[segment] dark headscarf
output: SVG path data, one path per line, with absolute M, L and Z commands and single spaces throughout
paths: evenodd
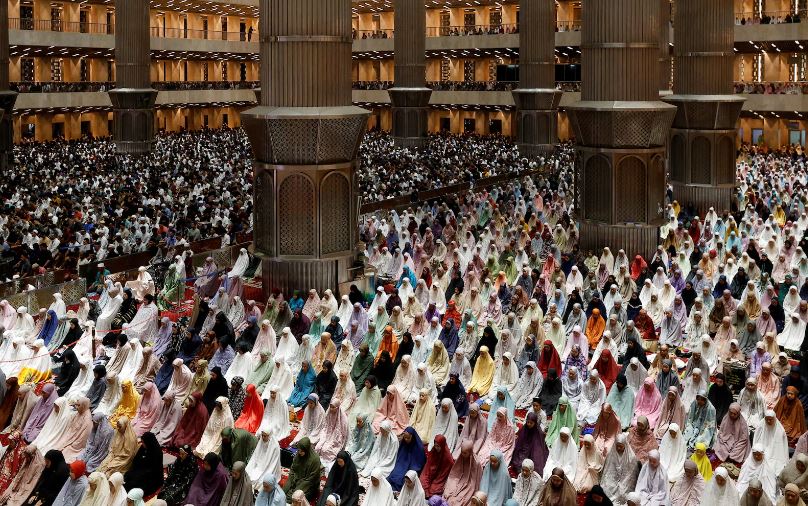
M 185 504 L 204 505 L 216 505 L 220 504 L 227 486 L 229 476 L 226 470 L 221 464 L 219 457 L 214 453 L 208 453 L 204 459 L 210 467 L 211 471 L 203 470 L 197 473 L 184 502 Z
M 423 443 L 415 430 L 411 427 L 407 427 L 405 430 L 413 439 L 408 443 L 401 439 L 399 445 L 395 466 L 387 479 L 394 491 L 400 491 L 404 483 L 405 476 L 408 471 L 413 470 L 420 473 L 426 462 L 426 456 Z
M 545 435 L 540 426 L 537 415 L 531 409 L 526 416 L 526 422 L 531 421 L 535 424 L 533 428 L 528 428 L 527 424 L 523 425 L 517 435 L 512 458 L 510 464 L 515 469 L 521 470 L 522 466 L 522 462 L 526 459 L 531 459 L 534 463 L 536 469 L 543 469 L 549 454 L 549 451 L 545 441 Z
M 308 437 L 303 437 L 297 444 L 298 451 L 291 464 L 288 478 L 283 489 L 289 499 L 293 493 L 298 490 L 302 490 L 306 496 L 307 499 L 312 500 L 317 496 L 320 490 L 320 479 L 322 464 L 319 457 L 314 451 L 314 449 Z
M 623 367 L 623 374 L 625 371 L 632 358 L 637 358 L 640 363 L 647 369 L 651 368 L 645 352 L 641 344 L 634 335 L 627 337 L 627 345 L 625 354 L 622 359 Z M 634 343 L 630 345 L 629 343 Z
M 371 369 L 370 374 L 376 378 L 380 389 L 386 391 L 387 388 L 393 380 L 395 375 L 395 367 L 392 362 L 389 352 L 385 350 L 382 353 L 376 365 Z
M 50 467 L 47 467 L 43 470 L 35 490 L 35 493 L 44 506 L 50 506 L 55 500 L 64 484 L 69 477 L 69 467 L 65 460 L 61 451 L 51 449 L 45 453 L 44 458 L 50 462 Z
M 439 400 L 440 401 L 446 398 L 450 399 L 454 405 L 458 417 L 462 418 L 468 416 L 469 404 L 466 391 L 459 378 L 459 375 L 453 373 L 449 375 L 449 380 L 440 395 Z
M 726 382 L 725 376 L 721 373 L 717 373 L 715 377 L 722 380 L 723 384 L 720 386 L 716 383 L 712 384 L 709 389 L 708 395 L 708 399 L 715 408 L 716 412 L 716 422 L 719 426 L 724 416 L 728 411 L 730 405 L 733 401 L 733 395 Z
M 174 369 L 173 364 L 174 359 L 177 358 L 177 354 L 174 350 L 169 350 L 164 357 L 164 360 L 162 365 L 156 374 L 154 382 L 162 396 L 165 393 L 169 386 L 172 378 Z
M 551 417 L 563 392 L 562 382 L 558 377 L 556 369 L 552 368 L 548 370 L 548 375 L 543 384 L 539 397 L 541 401 L 542 407 L 547 414 Z
M 356 355 L 350 374 L 350 376 L 356 387 L 357 393 L 360 393 L 364 387 L 364 382 L 370 373 L 374 363 L 374 356 L 369 351 L 368 345 L 363 342 L 360 346 L 360 352 Z M 363 348 L 368 350 L 367 354 L 363 357 L 361 353 Z
M 104 365 L 97 365 L 93 368 L 94 378 L 87 392 L 87 396 L 90 401 L 91 410 L 95 410 L 100 403 L 105 393 L 107 386 L 106 378 L 107 372 Z
M 54 381 L 56 385 L 58 394 L 64 396 L 78 376 L 80 369 L 79 363 L 75 353 L 72 349 L 67 349 L 62 355 L 62 364 Z
M 187 456 L 183 459 L 179 457 L 168 467 L 168 475 L 158 497 L 164 500 L 169 504 L 179 504 L 187 495 L 191 485 L 199 471 L 199 466 L 193 454 L 192 448 L 188 445 L 184 445 L 181 449 Z
M 220 367 L 213 367 L 211 370 L 211 378 L 207 385 L 203 395 L 203 401 L 209 413 L 212 413 L 217 397 L 229 397 L 229 388 L 226 380 L 223 375 Z M 213 372 L 217 375 L 215 379 L 213 377 Z
M 146 432 L 140 438 L 142 443 L 135 456 L 131 466 L 124 476 L 124 485 L 127 490 L 134 488 L 139 488 L 143 490 L 145 498 L 152 495 L 163 485 L 163 454 L 160 446 L 154 434 L 150 432 Z
M 289 327 L 295 338 L 299 341 L 303 338 L 301 337 L 309 332 L 311 325 L 309 318 L 304 315 L 301 310 L 295 311 L 289 323 Z
M 323 367 L 316 377 L 315 386 L 315 391 L 319 397 L 319 401 L 323 408 L 327 409 L 337 385 L 338 379 L 333 369 L 333 365 L 329 360 L 323 361 Z
M 611 500 L 600 485 L 594 485 L 590 491 L 587 495 L 583 506 L 613 506 L 613 502 Z M 593 495 L 597 495 L 601 497 L 603 501 L 597 502 L 593 499 Z
M 198 392 L 191 395 L 195 402 L 194 407 L 189 406 L 181 417 L 171 441 L 170 446 L 178 447 L 185 445 L 196 447 L 200 441 L 208 422 L 209 416 L 209 412 L 202 399 L 202 395 Z
M 450 358 L 452 358 L 459 344 L 459 337 L 458 330 L 456 327 L 454 319 L 449 318 L 444 322 L 444 326 L 441 331 L 438 339 L 443 343 Z M 446 323 L 449 323 L 449 328 L 446 328 Z
M 340 498 L 340 506 L 357 506 L 359 502 L 360 489 L 358 479 L 358 473 L 356 467 L 351 458 L 350 454 L 343 450 L 337 454 L 337 459 L 341 459 L 344 463 L 344 466 L 340 466 L 338 462 L 335 462 L 329 473 L 319 501 L 318 506 L 324 506 L 329 495 L 334 494 Z

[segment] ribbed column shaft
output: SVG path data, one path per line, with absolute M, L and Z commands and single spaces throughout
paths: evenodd
M 351 105 L 351 50 L 352 46 L 351 25 L 351 0 L 260 0 L 261 87 L 261 105 L 276 107 L 328 107 Z
M 425 41 L 426 19 L 425 4 L 423 0 L 395 0 L 394 8 L 395 35 L 394 39 L 395 87 L 425 87 Z
M 659 2 L 644 0 L 587 0 L 583 13 L 582 44 L 582 101 L 654 101 L 659 99 Z
M 519 52 L 520 64 L 520 88 L 538 88 L 551 89 L 555 87 L 555 33 L 556 5 L 554 0 L 522 0 L 520 6 L 520 19 L 522 26 L 529 28 L 520 32 L 520 48 Z
M 659 36 L 659 89 L 667 92 L 670 88 L 671 73 L 670 42 L 670 28 L 671 14 L 670 10 L 671 6 L 670 0 L 659 0 L 660 4 L 660 10 L 659 23 L 660 29 Z
M 729 95 L 733 93 L 733 59 L 734 23 L 733 0 L 676 0 L 675 24 L 676 28 L 674 94 L 679 95 Z
M 117 88 L 135 88 L 142 89 L 150 87 L 150 55 L 149 0 L 115 0 L 115 42 L 116 84 Z

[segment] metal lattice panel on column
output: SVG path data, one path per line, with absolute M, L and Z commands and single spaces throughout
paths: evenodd
M 311 181 L 304 175 L 296 174 L 287 178 L 279 185 L 279 223 L 280 255 L 314 255 L 314 191 Z
M 582 180 L 583 192 L 583 198 L 586 211 L 585 218 L 607 222 L 611 221 L 612 195 L 612 170 L 609 162 L 604 156 L 596 155 L 587 159 Z
M 615 182 L 616 198 L 623 203 L 615 208 L 615 223 L 644 223 L 646 216 L 646 201 L 647 197 L 645 163 L 639 158 L 635 156 L 629 156 L 622 159 L 616 172 Z
M 68 305 L 78 304 L 81 298 L 85 296 L 86 292 L 86 281 L 82 279 L 72 282 L 66 283 L 60 287 L 64 302 Z
M 298 164 L 306 164 L 316 160 L 316 152 L 318 141 L 318 120 L 278 120 L 269 122 L 270 137 L 272 148 L 272 153 L 275 163 Z
M 269 255 L 274 255 L 274 231 L 271 226 L 274 222 L 274 204 L 275 200 L 274 187 L 271 173 L 263 169 L 257 176 L 255 181 L 254 200 L 255 204 L 254 215 L 254 240 L 257 251 Z
M 703 129 L 714 128 L 716 117 L 716 104 L 708 104 L 696 102 L 691 102 L 686 104 L 686 111 L 688 124 L 690 128 Z
M 219 269 L 222 269 L 231 267 L 233 263 L 231 260 L 231 255 L 230 248 L 226 248 L 217 250 L 212 253 L 214 260 Z
M 319 126 L 320 130 L 319 137 L 319 144 L 317 154 L 317 160 L 321 163 L 328 163 L 339 160 L 353 159 L 356 146 L 354 140 L 361 135 L 366 126 L 366 120 L 362 117 L 346 117 L 348 118 L 336 119 L 322 122 Z
M 350 205 L 351 199 L 350 185 L 346 177 L 338 173 L 332 173 L 325 178 L 321 184 L 320 198 L 321 222 L 321 249 L 323 254 L 334 253 L 351 249 L 350 235 L 345 232 L 350 226 Z

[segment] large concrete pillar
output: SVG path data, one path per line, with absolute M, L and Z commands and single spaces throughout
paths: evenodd
M 659 101 L 659 30 L 660 2 L 644 0 L 588 0 L 583 13 L 582 44 L 582 100 L 569 108 L 570 123 L 576 137 L 578 154 L 576 184 L 582 249 L 599 249 L 605 246 L 625 250 L 630 254 L 649 254 L 655 250 L 658 238 L 658 226 L 662 223 L 666 189 L 665 166 L 667 137 L 676 108 Z
M 531 28 L 520 32 L 519 67 L 520 76 L 518 88 L 512 92 L 517 107 L 516 114 L 516 130 L 517 144 L 523 156 L 535 156 L 552 152 L 558 139 L 557 110 L 563 93 L 555 88 L 555 41 L 556 7 L 555 0 L 522 0 L 520 4 L 520 17 L 522 26 Z
M 425 74 L 426 68 L 425 53 L 426 10 L 424 0 L 394 0 L 395 35 L 394 40 L 394 87 L 388 90 L 392 105 L 392 133 L 395 144 L 402 147 L 417 147 L 425 144 L 428 131 L 429 102 L 432 91 L 426 87 Z
M 684 206 L 703 214 L 710 206 L 719 211 L 730 209 L 736 185 L 736 128 L 744 98 L 733 93 L 734 27 L 733 0 L 713 0 L 706 2 L 695 0 L 677 0 L 675 17 L 676 39 L 674 54 L 676 61 L 673 94 L 664 100 L 678 107 L 671 134 L 671 152 L 670 177 L 675 198 Z
M 670 86 L 671 80 L 671 60 L 670 56 L 671 30 L 671 0 L 659 0 L 660 4 L 660 12 L 659 23 L 660 27 L 659 38 L 659 76 L 660 96 L 666 96 L 671 94 Z
M 354 258 L 359 202 L 355 172 L 358 147 L 366 128 L 369 112 L 351 105 L 351 0 L 260 0 L 260 67 L 261 89 L 258 106 L 241 113 L 242 123 L 251 142 L 254 155 L 254 248 L 262 263 L 263 286 L 265 293 L 277 287 L 287 293 L 297 289 L 333 289 L 346 280 Z
M 116 88 L 109 93 L 114 112 L 113 131 L 112 135 L 118 153 L 143 154 L 151 151 L 155 143 L 154 105 L 158 92 L 151 88 L 150 69 L 150 51 L 149 0 L 115 0 L 115 44 Z
M 0 1 L 0 170 L 7 170 L 11 163 L 13 144 L 13 123 L 12 112 L 18 93 L 9 90 L 9 36 L 8 1 Z

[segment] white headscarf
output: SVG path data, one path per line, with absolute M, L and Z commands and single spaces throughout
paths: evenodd
M 671 423 L 662 439 L 659 451 L 660 453 L 660 462 L 665 468 L 670 482 L 677 482 L 684 474 L 684 463 L 687 456 L 687 451 L 686 444 L 679 427 L 677 423 Z M 675 438 L 671 436 L 671 432 L 676 434 Z
M 263 482 L 262 478 L 267 473 L 272 473 L 279 481 L 282 473 L 280 459 L 280 448 L 276 439 L 269 431 L 261 430 L 257 434 L 258 438 L 258 442 L 247 464 L 246 471 L 252 482 L 253 489 L 257 491 L 261 491 Z M 263 434 L 268 434 L 268 439 L 264 441 Z

